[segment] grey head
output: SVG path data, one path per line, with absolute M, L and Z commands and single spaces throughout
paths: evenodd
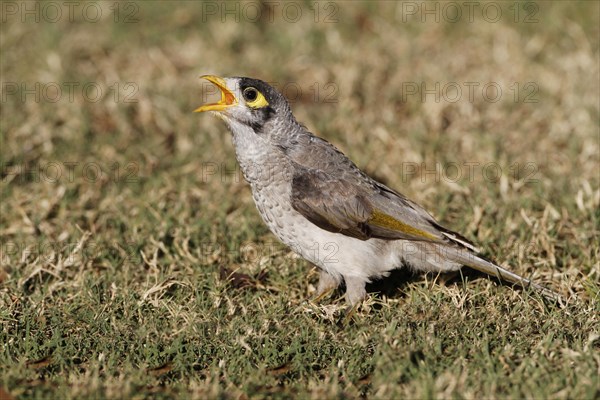
M 230 127 L 237 126 L 248 126 L 258 135 L 273 135 L 272 140 L 281 140 L 285 137 L 274 137 L 296 131 L 299 125 L 293 115 L 287 100 L 280 92 L 267 83 L 259 79 L 244 77 L 236 77 L 222 78 L 210 75 L 202 76 L 221 90 L 221 98 L 220 102 L 203 105 L 194 111 L 198 112 L 211 111 L 216 115 L 227 122 Z

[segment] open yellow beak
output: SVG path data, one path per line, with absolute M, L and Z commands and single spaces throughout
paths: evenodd
M 237 100 L 231 91 L 227 88 L 226 83 L 224 79 L 220 77 L 212 75 L 204 75 L 199 78 L 205 79 L 217 86 L 221 91 L 221 98 L 219 102 L 206 104 L 194 110 L 194 112 L 217 111 L 222 111 L 229 107 L 237 104 Z

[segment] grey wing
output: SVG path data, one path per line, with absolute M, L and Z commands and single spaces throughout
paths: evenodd
M 476 252 L 480 251 L 470 241 L 458 234 L 441 226 L 437 222 L 425 209 L 393 190 L 367 176 L 349 159 L 332 144 L 321 138 L 310 135 L 298 140 L 304 140 L 301 153 L 289 148 L 288 154 L 302 172 L 294 176 L 295 197 L 291 198 L 295 208 L 319 227 L 330 231 L 344 233 L 364 240 L 373 237 L 388 239 L 401 239 L 446 241 Z M 337 206 L 341 209 L 333 212 L 336 216 L 333 222 L 329 212 Z M 348 210 L 357 209 L 355 213 L 346 214 Z M 365 213 L 369 213 L 369 218 L 365 218 Z
M 364 240 L 370 237 L 366 224 L 371 214 L 371 208 L 360 193 L 348 181 L 333 179 L 321 171 L 301 168 L 293 175 L 291 200 L 293 208 L 314 224 L 328 231 L 342 234 Z
M 340 233 L 363 240 L 374 238 L 390 240 L 406 239 L 411 240 L 422 240 L 438 242 L 447 242 L 444 234 L 399 198 L 387 197 L 377 190 L 362 184 L 355 184 L 351 180 L 332 176 L 322 171 L 298 167 L 293 175 L 291 200 L 293 208 L 310 221 L 321 228 L 333 232 Z

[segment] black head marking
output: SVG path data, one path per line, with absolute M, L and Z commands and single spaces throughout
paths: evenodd
M 278 112 L 287 112 L 289 108 L 287 101 L 281 93 L 280 93 L 270 85 L 263 81 L 258 79 L 243 77 L 238 77 L 240 88 L 239 88 L 242 93 L 252 96 L 252 89 L 255 89 L 264 96 L 268 104 L 267 106 L 255 109 L 252 112 L 256 114 L 258 118 L 250 124 L 255 132 L 260 133 L 267 122 Z
M 270 107 L 278 111 L 290 108 L 289 107 L 287 101 L 284 96 L 269 84 L 261 80 L 252 78 L 242 77 L 238 77 L 239 80 L 240 90 L 243 93 L 246 89 L 250 88 L 254 88 L 260 92 L 264 96 L 268 103 Z

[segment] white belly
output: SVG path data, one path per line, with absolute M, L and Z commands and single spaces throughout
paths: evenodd
M 295 210 L 291 206 L 289 184 L 276 179 L 267 185 L 251 184 L 253 196 L 258 209 L 263 219 L 275 236 L 295 252 L 335 277 L 339 278 L 346 276 L 360 277 L 366 280 L 385 275 L 389 271 L 400 266 L 400 261 L 395 253 L 391 243 L 375 239 L 364 241 L 340 234 L 327 231 L 316 226 Z

